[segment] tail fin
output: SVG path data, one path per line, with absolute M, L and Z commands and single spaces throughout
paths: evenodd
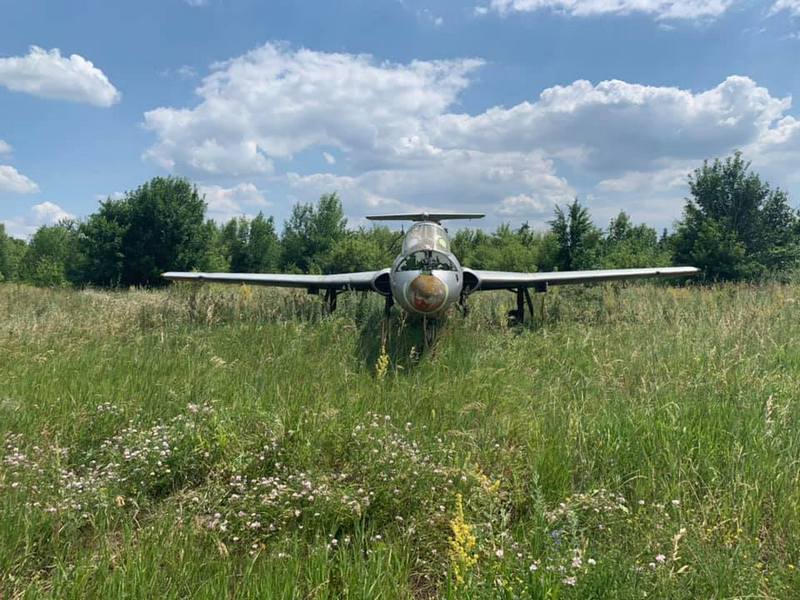
M 367 219 L 375 221 L 396 221 L 400 220 L 413 221 L 427 221 L 439 223 L 443 220 L 464 219 L 476 219 L 483 218 L 485 215 L 481 213 L 442 213 L 434 212 L 430 213 L 425 212 L 421 213 L 408 213 L 380 215 L 366 216 Z

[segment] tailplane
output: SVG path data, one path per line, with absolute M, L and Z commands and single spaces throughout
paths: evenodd
M 421 213 L 405 213 L 367 216 L 367 220 L 380 221 L 424 221 L 440 223 L 443 220 L 468 219 L 476 219 L 483 218 L 485 215 L 481 213 L 460 213 L 425 212 Z

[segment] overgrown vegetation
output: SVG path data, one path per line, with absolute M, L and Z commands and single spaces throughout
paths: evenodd
M 104 287 L 163 285 L 159 273 L 169 270 L 200 270 L 262 272 L 348 272 L 388 267 L 399 251 L 399 236 L 384 227 L 349 229 L 337 194 L 324 194 L 316 205 L 297 203 L 279 236 L 273 217 L 238 218 L 221 225 L 205 220 L 205 203 L 188 180 L 157 177 L 120 199 L 108 199 L 84 222 L 66 222 L 40 228 L 28 243 L 8 238 L 0 226 L 0 278 L 9 281 L 23 281 L 42 286 L 89 285 Z M 548 231 L 534 233 L 526 223 L 515 229 L 503 224 L 493 233 L 464 229 L 453 234 L 453 249 L 463 264 L 472 268 L 529 271 L 680 265 L 698 265 L 707 281 L 781 279 L 794 271 L 800 258 L 800 223 L 784 192 L 769 188 L 738 154 L 726 160 L 706 163 L 689 177 L 690 195 L 675 233 L 660 235 L 646 224 L 634 225 L 623 211 L 602 231 L 594 225 L 588 210 L 577 199 L 567 207 L 557 207 Z
M 420 328 L 397 313 L 385 349 L 380 348 L 381 299 L 353 294 L 342 296 L 338 313 L 324 317 L 318 298 L 277 290 L 183 285 L 160 291 L 103 292 L 8 285 L 0 287 L 0 597 L 515 598 L 625 598 L 796 597 L 800 592 L 800 477 L 800 417 L 796 391 L 800 385 L 800 287 L 788 285 L 669 288 L 646 285 L 556 289 L 545 295 L 545 310 L 524 328 L 507 329 L 505 316 L 514 296 L 495 292 L 478 298 L 468 319 L 452 314 L 433 350 L 420 356 Z

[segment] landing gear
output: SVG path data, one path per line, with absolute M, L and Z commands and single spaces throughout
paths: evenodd
M 384 317 L 386 319 L 388 319 L 390 315 L 391 309 L 394 304 L 393 296 L 390 295 L 385 296 Z
M 391 309 L 394 304 L 393 298 L 390 294 L 385 297 L 385 303 L 383 317 L 381 324 L 381 347 L 382 351 L 385 350 L 390 328 L 390 321 Z
M 327 308 L 329 314 L 333 313 L 336 309 L 337 305 L 337 299 L 338 291 L 333 289 L 328 289 L 325 294 L 325 300 Z
M 534 311 L 532 299 L 530 293 L 529 288 L 519 288 L 510 290 L 516 293 L 516 310 L 512 310 L 507 313 L 512 325 L 523 324 L 525 316 L 525 307 L 526 303 L 531 319 L 534 315 Z M 547 291 L 547 284 L 541 284 L 534 288 L 536 292 L 542 293 Z M 544 302 L 542 302 L 541 312 L 542 320 L 544 317 Z
M 525 304 L 526 302 L 531 316 L 533 316 L 533 306 L 531 297 L 528 288 L 518 288 L 515 290 L 511 290 L 516 293 L 516 310 L 512 310 L 508 312 L 509 319 L 512 321 L 512 324 L 523 324 L 525 317 Z
M 462 314 L 462 316 L 466 318 L 469 315 L 470 309 L 467 302 L 467 295 L 462 293 L 458 304 L 458 308 Z
M 423 325 L 424 347 L 426 351 L 432 347 L 435 341 L 436 337 L 437 323 L 436 319 L 430 318 L 426 316 L 423 316 Z

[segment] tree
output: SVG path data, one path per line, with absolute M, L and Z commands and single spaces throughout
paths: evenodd
M 797 264 L 800 253 L 797 240 L 798 216 L 789 206 L 787 194 L 779 189 L 773 189 L 750 169 L 750 163 L 744 160 L 740 152 L 722 161 L 706 162 L 689 177 L 691 198 L 687 198 L 682 220 L 679 224 L 674 239 L 674 254 L 676 263 L 696 265 L 703 270 L 706 277 L 712 280 L 752 279 L 789 270 Z
M 344 273 L 374 270 L 390 266 L 390 263 L 383 262 L 381 249 L 375 240 L 358 234 L 354 232 L 341 239 L 332 247 L 325 260 L 323 268 L 326 272 L 333 273 L 339 272 Z
M 226 259 L 229 270 L 235 272 L 246 272 L 248 269 L 248 256 L 247 251 L 249 232 L 249 221 L 244 217 L 237 217 L 229 220 L 221 229 L 219 234 L 223 255 Z
M 609 268 L 629 268 L 653 266 L 661 266 L 670 264 L 671 258 L 669 253 L 659 241 L 656 230 L 643 224 L 635 226 L 625 212 L 621 211 L 617 216 L 611 220 L 605 240 L 602 262 L 603 266 Z
M 336 243 L 346 236 L 346 223 L 340 199 L 335 193 L 322 196 L 315 207 L 313 204 L 296 204 L 293 208 L 290 217 L 285 224 L 282 240 L 282 249 L 281 266 L 286 270 L 298 270 L 302 272 L 321 271 L 327 256 Z
M 554 235 L 557 249 L 555 266 L 560 270 L 576 270 L 594 268 L 599 262 L 601 232 L 593 225 L 587 208 L 582 207 L 577 198 L 564 210 L 558 205 L 555 210 L 555 218 L 550 222 L 551 230 Z
M 127 229 L 129 204 L 109 200 L 101 205 L 100 211 L 91 215 L 79 228 L 81 249 L 84 257 L 83 276 L 84 282 L 102 286 L 115 286 L 121 283 L 124 276 L 125 250 L 124 246 Z
M 275 229 L 273 217 L 265 218 L 261 212 L 250 222 L 247 249 L 247 261 L 248 269 L 253 272 L 271 272 L 277 270 L 280 256 L 280 243 Z
M 7 235 L 4 224 L 0 223 L 0 282 L 5 281 L 12 281 L 17 279 L 21 260 L 26 250 L 26 245 L 24 241 L 15 239 Z
M 80 282 L 82 259 L 79 246 L 78 227 L 74 221 L 65 220 L 53 225 L 40 227 L 35 233 L 28 244 L 20 266 L 20 277 L 26 281 L 42 286 L 60 286 Z
M 208 263 L 211 232 L 204 219 L 205 201 L 185 178 L 156 177 L 118 200 L 109 199 L 101 203 L 100 210 L 92 216 L 81 229 L 82 243 L 87 259 L 87 280 L 99 285 L 163 285 L 162 272 L 168 270 L 188 270 L 204 268 Z

